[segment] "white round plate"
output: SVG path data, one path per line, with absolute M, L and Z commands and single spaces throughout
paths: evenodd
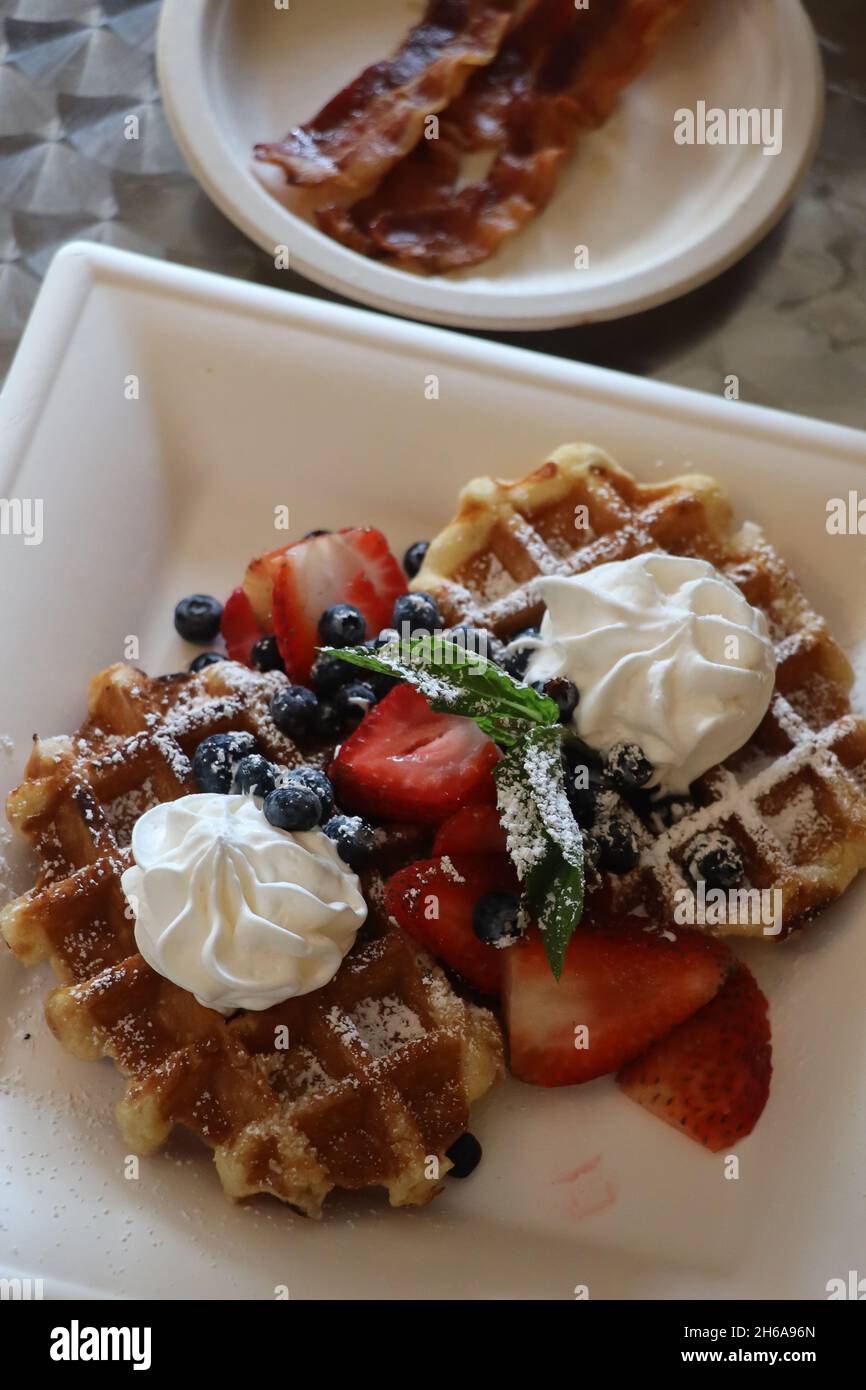
M 548 208 L 481 267 L 430 278 L 414 275 L 365 258 L 332 241 L 289 204 L 298 194 L 286 188 L 280 171 L 253 162 L 253 143 L 278 138 L 314 113 L 364 66 L 387 55 L 423 10 L 418 0 L 292 0 L 288 10 L 269 0 L 165 0 L 159 39 L 159 72 L 168 119 L 194 174 L 220 209 L 266 251 L 288 246 L 291 268 L 336 292 L 387 311 L 439 323 L 486 329 L 539 329 L 617 317 L 672 299 L 719 274 L 755 244 L 782 214 L 810 163 L 820 128 L 824 87 L 815 36 L 798 0 L 697 0 L 662 44 L 650 68 L 625 92 L 615 113 L 602 129 L 582 137 Z M 758 145 L 677 145 L 674 112 L 700 103 L 709 108 L 782 110 L 782 148 L 775 156 Z M 587 247 L 589 264 L 576 269 L 576 247 Z

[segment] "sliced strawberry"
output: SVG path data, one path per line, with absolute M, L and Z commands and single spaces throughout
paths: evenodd
M 647 931 L 646 920 L 628 916 L 616 922 L 578 928 L 567 949 L 562 976 L 558 983 L 552 974 L 539 932 L 504 953 L 504 998 L 510 1046 L 511 1069 L 520 1079 L 547 1086 L 584 1082 L 617 1069 L 706 1004 L 721 987 L 731 967 L 732 955 L 721 942 L 694 930 L 677 928 L 675 941 Z
M 472 921 L 475 904 L 482 895 L 493 890 L 518 892 L 518 883 L 511 861 L 505 856 L 473 856 L 463 855 L 416 862 L 399 871 L 388 880 L 385 889 L 385 911 L 422 946 L 462 974 L 467 980 L 485 993 L 498 994 L 501 986 L 502 957 L 515 948 L 504 951 L 483 943 L 474 932 Z
M 224 605 L 221 623 L 221 629 L 229 657 L 234 660 L 250 666 L 252 647 L 265 631 L 259 625 L 246 594 L 243 588 L 237 588 L 231 594 Z
M 284 553 L 273 571 L 273 624 L 281 654 L 291 677 L 297 681 L 306 681 L 319 644 L 318 623 L 324 610 L 337 602 L 352 602 L 365 616 L 368 636 L 373 636 L 390 623 L 395 600 L 406 589 L 406 578 L 381 533 L 371 528 L 357 528 L 311 537 L 292 546 Z
M 290 546 L 284 545 L 253 559 L 248 566 L 243 581 L 243 589 L 249 601 L 254 614 L 263 632 L 273 632 L 272 601 L 274 584 L 285 555 Z
M 715 1153 L 751 1133 L 767 1101 L 772 1070 L 768 1003 L 748 969 L 741 963 L 714 999 L 620 1070 L 617 1081 L 628 1096 L 662 1119 Z
M 339 803 L 345 810 L 389 820 L 406 820 L 436 825 L 462 806 L 490 799 L 493 769 L 500 756 L 495 744 L 468 718 L 432 712 L 424 697 L 410 685 L 399 685 L 374 707 L 343 745 L 330 770 Z
M 442 825 L 437 832 L 433 846 L 433 855 L 458 854 L 503 854 L 507 852 L 506 835 L 501 823 L 499 812 L 495 806 L 480 805 L 462 807 Z

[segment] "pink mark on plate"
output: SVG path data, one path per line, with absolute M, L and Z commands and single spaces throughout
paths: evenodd
M 598 1154 L 578 1167 L 554 1179 L 554 1184 L 568 1186 L 569 1191 L 563 1205 L 563 1213 L 575 1221 L 579 1221 L 610 1208 L 616 1200 L 617 1194 L 613 1184 L 600 1170 L 601 1154 Z

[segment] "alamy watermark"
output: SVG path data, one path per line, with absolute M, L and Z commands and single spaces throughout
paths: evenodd
M 781 152 L 783 139 L 783 108 L 730 108 L 710 107 L 704 100 L 699 100 L 694 108 L 678 108 L 674 113 L 674 142 L 679 145 L 720 145 L 761 146 L 764 156 L 776 156 Z
M 694 891 L 687 887 L 676 889 L 675 896 L 674 920 L 677 925 L 686 926 L 698 925 L 711 927 L 734 926 L 745 930 L 751 927 L 761 927 L 763 936 L 776 936 L 781 933 L 783 922 L 783 895 L 780 889 L 734 888 L 727 890 L 720 888 L 707 888 L 705 880 L 699 880 Z
M 42 498 L 0 498 L 0 537 L 14 536 L 23 538 L 24 544 L 30 546 L 41 545 L 44 533 L 43 524 L 44 503 Z

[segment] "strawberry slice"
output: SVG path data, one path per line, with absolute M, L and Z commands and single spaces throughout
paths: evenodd
M 224 605 L 221 623 L 221 630 L 230 659 L 237 661 L 250 667 L 252 647 L 265 630 L 259 626 L 253 609 L 243 588 L 236 588 L 229 597 Z
M 708 1002 L 721 987 L 731 967 L 732 955 L 721 942 L 694 930 L 677 928 L 675 941 L 647 931 L 645 919 L 628 917 L 602 925 L 579 927 L 567 949 L 562 977 L 557 983 L 547 962 L 540 933 L 534 932 L 524 942 L 504 952 L 504 1000 L 510 1044 L 511 1069 L 520 1079 L 547 1086 L 584 1082 L 619 1068 Z
M 284 545 L 253 559 L 247 567 L 242 586 L 262 631 L 268 633 L 273 632 L 272 608 L 274 584 L 285 554 L 292 546 Z
M 395 687 L 365 718 L 343 745 L 329 770 L 339 802 L 345 810 L 388 820 L 405 820 L 428 824 L 438 824 L 463 805 L 491 800 L 492 770 L 500 756 L 495 744 L 468 718 L 433 712 L 422 695 L 408 684 Z
M 474 805 L 461 808 L 442 825 L 437 832 L 432 851 L 434 856 L 457 854 L 503 854 L 507 852 L 506 835 L 501 823 L 499 812 L 495 806 Z
M 767 1101 L 772 1070 L 768 1003 L 747 967 L 740 963 L 717 997 L 620 1070 L 618 1082 L 626 1094 L 654 1114 L 715 1153 L 751 1133 Z
M 381 533 L 373 528 L 356 528 L 308 538 L 288 548 L 273 569 L 273 626 L 287 671 L 294 681 L 306 681 L 320 641 L 318 633 L 319 619 L 326 608 L 338 602 L 352 602 L 365 616 L 368 636 L 373 636 L 390 623 L 396 598 L 406 590 L 406 578 Z
M 518 882 L 511 862 L 505 855 L 464 856 L 449 856 L 413 863 L 394 874 L 385 885 L 385 908 L 387 913 L 424 948 L 459 972 L 468 981 L 486 994 L 498 994 L 501 986 L 502 958 L 517 947 L 503 951 L 482 942 L 474 932 L 472 922 L 475 904 L 483 894 L 495 890 L 518 893 Z

